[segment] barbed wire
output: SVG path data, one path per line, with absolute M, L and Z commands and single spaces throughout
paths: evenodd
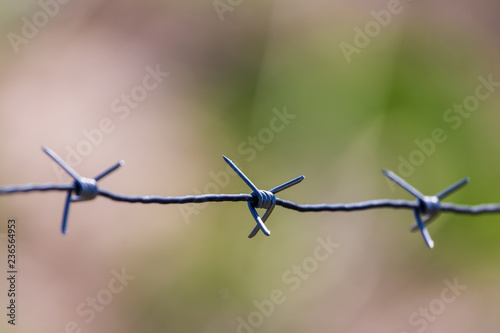
M 380 208 L 407 209 L 413 210 L 415 222 L 409 230 L 414 231 L 419 231 L 428 247 L 433 249 L 434 243 L 426 227 L 430 223 L 442 212 L 451 212 L 459 214 L 469 214 L 500 213 L 500 204 L 461 205 L 452 203 L 441 203 L 441 200 L 458 190 L 469 182 L 469 178 L 465 178 L 455 183 L 433 196 L 424 195 L 393 172 L 388 170 L 382 170 L 383 174 L 415 197 L 416 201 L 386 199 L 372 200 L 353 203 L 319 204 L 300 204 L 275 197 L 276 194 L 301 182 L 306 177 L 300 176 L 276 187 L 268 191 L 258 189 L 233 161 L 223 155 L 225 161 L 253 191 L 249 194 L 213 194 L 178 196 L 146 196 L 118 194 L 98 188 L 97 182 L 117 169 L 125 163 L 120 161 L 93 178 L 82 177 L 54 152 L 46 147 L 42 147 L 43 151 L 59 165 L 75 180 L 71 183 L 55 184 L 55 183 L 12 185 L 0 187 L 0 195 L 41 191 L 62 191 L 67 192 L 63 214 L 61 230 L 64 235 L 67 231 L 70 202 L 87 201 L 100 196 L 119 202 L 151 204 L 178 204 L 216 202 L 246 202 L 256 224 L 248 237 L 252 239 L 260 230 L 268 237 L 271 233 L 265 223 L 274 209 L 276 205 L 299 212 L 334 212 L 341 211 L 348 212 Z M 261 217 L 256 210 L 257 208 L 267 209 Z

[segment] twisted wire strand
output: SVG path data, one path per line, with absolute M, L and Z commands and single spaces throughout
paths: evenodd
M 0 195 L 38 191 L 63 191 L 67 193 L 64 207 L 61 230 L 64 235 L 67 231 L 68 218 L 71 202 L 91 200 L 98 196 L 102 196 L 114 201 L 131 203 L 154 204 L 179 204 L 215 202 L 247 202 L 249 210 L 256 224 L 248 237 L 252 238 L 261 230 L 267 237 L 272 233 L 265 224 L 276 205 L 299 212 L 333 212 L 342 211 L 347 212 L 379 208 L 408 209 L 413 211 L 415 222 L 409 230 L 414 231 L 419 231 L 428 247 L 433 249 L 434 243 L 426 227 L 430 223 L 442 212 L 451 212 L 459 214 L 471 214 L 496 213 L 500 212 L 500 204 L 482 204 L 473 206 L 450 203 L 440 203 L 442 199 L 461 188 L 469 182 L 468 177 L 458 181 L 432 196 L 426 196 L 396 174 L 389 170 L 382 170 L 383 174 L 403 189 L 415 197 L 415 201 L 386 199 L 347 203 L 325 204 L 300 204 L 275 197 L 275 194 L 300 183 L 305 177 L 299 176 L 268 191 L 259 189 L 239 168 L 234 162 L 225 156 L 222 156 L 226 162 L 247 185 L 253 191 L 249 194 L 213 194 L 178 196 L 165 196 L 153 195 L 147 196 L 118 194 L 99 188 L 97 182 L 122 166 L 125 162 L 119 161 L 93 178 L 82 177 L 54 152 L 48 148 L 42 147 L 43 151 L 58 164 L 74 179 L 74 183 L 60 184 L 47 183 L 43 184 L 12 185 L 0 187 Z M 256 210 L 258 208 L 266 209 L 265 213 L 261 216 Z
M 114 201 L 120 202 L 150 204 L 181 204 L 215 202 L 246 202 L 257 203 L 257 198 L 249 194 L 212 194 L 177 196 L 169 196 L 149 195 L 145 196 L 135 195 L 124 195 L 98 188 L 98 195 Z M 300 204 L 279 198 L 276 198 L 276 205 L 292 210 L 300 212 L 333 212 L 342 211 L 347 212 L 381 208 L 404 209 L 415 209 L 419 207 L 418 201 L 383 199 L 371 200 L 352 203 L 318 204 Z M 30 184 L 20 185 L 12 185 L 0 187 L 0 195 L 6 195 L 18 193 L 76 190 L 73 183 L 54 184 L 56 183 Z M 443 212 L 450 212 L 460 214 L 465 214 L 474 215 L 500 212 L 500 204 L 493 203 L 487 204 L 469 205 L 465 205 L 450 203 L 440 203 L 440 210 Z
M 117 194 L 100 188 L 98 194 L 114 201 L 133 203 L 137 203 L 150 204 L 154 203 L 159 204 L 181 204 L 194 203 L 217 202 L 249 202 L 256 203 L 257 199 L 249 194 L 213 194 L 197 195 L 177 196 L 179 197 L 171 196 L 158 196 L 154 195 L 150 196 L 126 195 Z

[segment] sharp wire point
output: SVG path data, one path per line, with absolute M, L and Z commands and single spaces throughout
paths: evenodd
M 77 181 L 82 177 L 74 170 L 52 150 L 44 146 L 42 146 L 42 150 L 50 157 L 60 166 L 76 181 Z
M 224 160 L 229 164 L 229 165 L 244 181 L 257 195 L 258 189 L 250 180 L 237 166 L 234 162 L 225 156 L 223 155 Z
M 69 212 L 70 204 L 71 202 L 72 190 L 69 190 L 66 198 L 64 208 L 62 222 L 61 228 L 62 234 L 66 234 L 67 230 L 67 223 Z
M 470 180 L 469 177 L 467 177 L 451 185 L 447 188 L 435 195 L 440 199 L 442 199 L 456 191 L 467 184 L 469 181 Z
M 281 185 L 270 190 L 270 192 L 274 193 L 275 194 L 284 190 L 301 182 L 305 177 L 302 175 Z
M 432 249 L 434 247 L 434 243 L 428 231 L 422 221 L 420 217 L 420 214 L 417 208 L 414 211 L 414 215 L 420 230 L 423 238 L 427 246 Z
M 116 170 L 123 165 L 124 165 L 124 161 L 122 160 L 121 160 L 103 172 L 94 178 L 94 180 L 98 181 L 99 180 Z
M 421 200 L 424 200 L 424 195 L 421 193 L 415 188 L 408 183 L 403 179 L 393 172 L 392 171 L 383 169 L 382 171 L 385 176 L 386 176 L 401 187 L 417 198 Z
M 248 202 L 248 206 L 251 213 L 258 225 L 258 226 L 263 232 L 266 236 L 268 236 L 272 233 L 271 232 L 265 225 L 264 222 L 257 212 L 255 208 L 250 202 Z M 253 230 L 252 232 L 250 235 L 253 233 Z M 248 237 L 251 238 L 250 236 Z

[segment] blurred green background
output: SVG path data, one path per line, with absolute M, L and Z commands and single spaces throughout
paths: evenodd
M 471 183 L 445 201 L 467 204 L 500 202 L 498 170 L 500 84 L 499 55 L 500 4 L 495 1 L 369 1 L 255 2 L 243 1 L 87 1 L 83 3 L 44 0 L 1 4 L 0 93 L 0 185 L 68 181 L 39 149 L 45 144 L 67 160 L 69 151 L 80 151 L 76 171 L 85 176 L 94 176 L 121 158 L 127 164 L 98 184 L 107 190 L 127 194 L 183 195 L 210 192 L 247 194 L 250 190 L 224 163 L 221 154 L 235 160 L 257 186 L 267 190 L 302 174 L 306 181 L 279 194 L 281 198 L 300 203 L 354 202 L 379 198 L 412 199 L 405 191 L 390 184 L 379 171 L 384 168 L 395 171 L 428 196 L 469 175 Z M 351 213 L 298 213 L 277 207 L 268 223 L 273 235 L 246 239 L 254 224 L 245 203 L 216 203 L 192 206 L 166 206 L 116 203 L 103 198 L 71 206 L 68 235 L 58 233 L 65 194 L 52 192 L 0 197 L 0 233 L 5 233 L 7 220 L 14 217 L 18 224 L 19 292 L 18 322 L 14 328 L 1 319 L 1 332 L 297 332 L 498 332 L 500 326 L 499 216 L 442 214 L 429 228 L 437 247 L 429 251 L 419 235 L 408 231 L 413 219 L 411 211 L 382 209 Z M 125 113 L 116 108 L 155 69 L 167 74 Z M 124 268 L 130 279 L 121 291 L 110 294 L 110 281 Z M 329 239 L 338 246 L 321 261 L 316 248 Z M 2 274 L 6 273 L 6 243 L 0 238 Z M 455 113 L 456 106 L 476 102 L 471 112 Z M 113 126 L 106 134 L 98 128 L 104 118 Z M 2 279 L 0 300 L 6 304 L 6 281 Z M 442 130 L 441 141 L 430 143 L 437 128 Z M 449 289 L 457 280 L 462 289 Z M 276 114 L 289 114 L 284 121 Z

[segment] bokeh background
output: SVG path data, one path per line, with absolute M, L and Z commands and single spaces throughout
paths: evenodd
M 202 192 L 249 193 L 249 188 L 226 167 L 221 154 L 233 158 L 257 185 L 266 190 L 304 173 L 306 180 L 278 196 L 300 203 L 352 202 L 380 198 L 412 199 L 405 191 L 390 184 L 379 171 L 384 167 L 398 172 L 424 193 L 433 194 L 467 175 L 472 182 L 447 200 L 470 204 L 500 202 L 498 168 L 500 92 L 496 86 L 474 111 L 451 122 L 443 117 L 475 93 L 482 77 L 500 81 L 499 1 L 214 1 L 39 1 L 0 3 L 0 185 L 70 181 L 39 148 L 45 144 L 66 159 L 70 149 L 83 151 L 75 168 L 81 175 L 92 177 L 122 158 L 126 165 L 100 182 L 100 187 L 122 194 L 186 195 Z M 498 332 L 500 303 L 500 215 L 467 216 L 444 214 L 429 227 L 437 247 L 429 251 L 419 235 L 407 231 L 413 220 L 411 211 L 382 209 L 353 213 L 298 213 L 277 207 L 268 223 L 273 235 L 246 239 L 254 224 L 245 203 L 217 203 L 195 206 L 168 206 L 116 203 L 104 198 L 71 205 L 68 235 L 59 232 L 65 193 L 53 192 L 0 197 L 0 232 L 5 236 L 7 220 L 15 217 L 18 228 L 18 307 L 16 327 L 6 324 L 6 242 L 1 238 L 1 332 L 448 332 Z M 165 73 L 159 85 L 126 111 L 117 112 L 115 101 L 142 84 L 149 67 Z M 124 271 L 132 280 L 110 299 L 104 298 L 115 273 Z M 324 261 L 313 260 L 318 238 L 339 244 Z M 443 129 L 447 139 L 422 151 L 414 140 L 428 143 L 434 130 Z M 92 297 L 106 302 L 90 316 Z M 281 292 L 281 302 L 269 308 L 270 295 Z M 282 124 L 273 118 L 286 111 L 291 116 Z M 411 159 L 419 165 L 404 169 L 401 159 Z M 104 119 L 108 133 L 95 134 Z M 85 133 L 95 133 L 90 147 Z M 463 286 L 450 291 L 449 283 Z M 360 36 L 367 27 L 371 36 Z

